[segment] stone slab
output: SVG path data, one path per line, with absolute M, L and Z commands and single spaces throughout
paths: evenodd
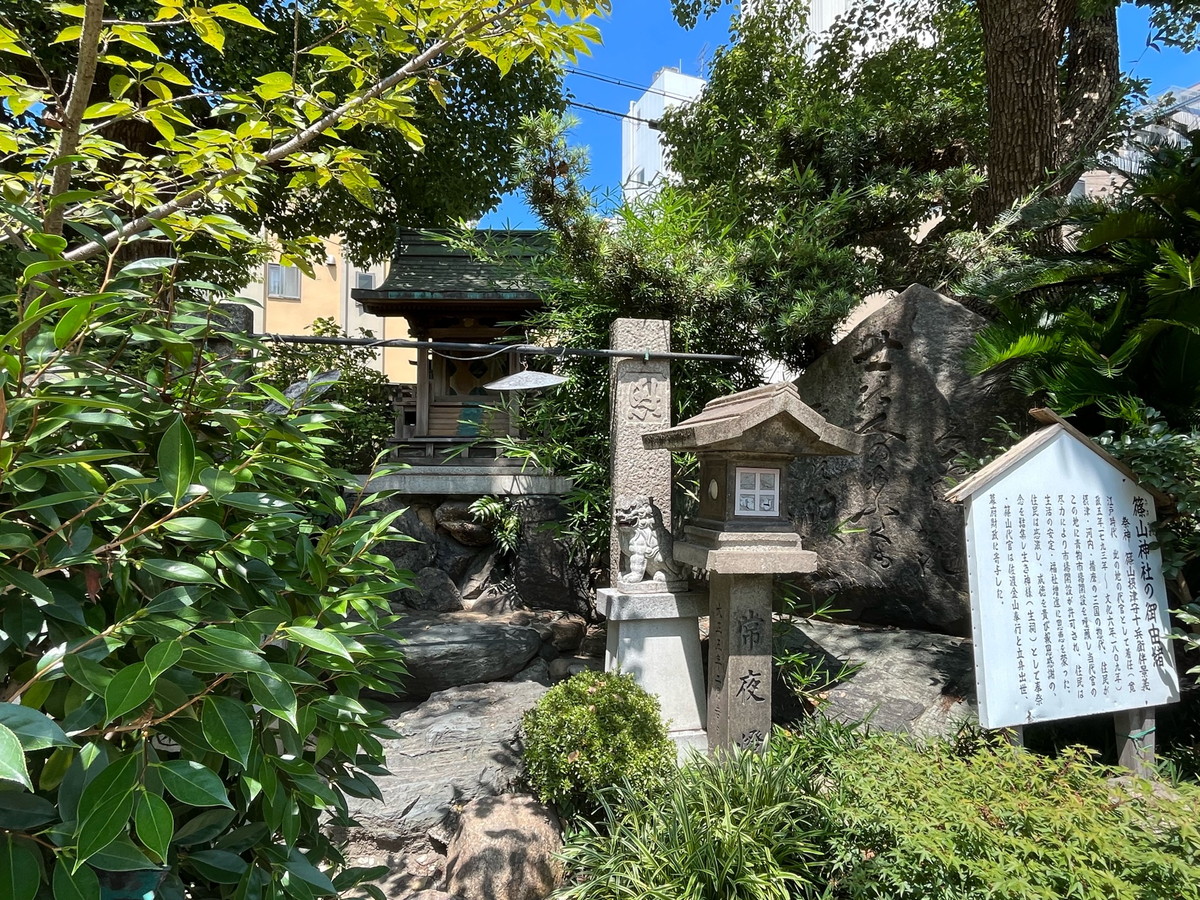
M 923 736 L 953 736 L 964 721 L 977 719 L 971 642 L 966 639 L 918 631 L 853 626 L 792 618 L 781 639 L 786 649 L 806 650 L 816 655 L 825 671 L 835 672 L 841 663 L 862 664 L 860 669 L 826 692 L 821 714 L 840 721 L 868 721 L 874 728 Z
M 671 455 L 668 451 L 646 449 L 642 442 L 642 435 L 670 427 L 671 409 L 670 361 L 663 359 L 644 359 L 639 356 L 613 358 L 610 367 L 612 482 L 613 503 L 622 497 L 648 496 L 661 514 L 666 530 L 670 533 L 672 526 L 672 482 Z M 670 323 L 662 320 L 619 318 L 612 323 L 610 344 L 613 349 L 636 351 L 670 351 Z M 613 526 L 610 546 L 610 570 L 612 583 L 617 583 L 621 565 L 621 554 L 617 527 Z
M 707 726 L 709 750 L 761 750 L 772 731 L 772 613 L 773 578 L 770 574 L 736 575 L 710 573 L 710 586 L 708 710 Z
M 649 594 L 633 594 L 609 588 L 601 588 L 596 591 L 598 609 L 609 621 L 619 621 L 644 619 L 698 617 L 708 614 L 708 594 L 704 591 L 693 591 L 678 593 L 664 592 Z
M 670 731 L 691 731 L 703 728 L 706 718 L 706 707 L 703 667 L 699 636 L 699 622 L 696 616 L 674 618 L 656 618 L 609 621 L 605 669 L 610 671 L 618 669 L 633 676 L 639 685 L 659 699 L 662 716 Z
M 434 694 L 426 701 L 386 723 L 403 737 L 385 742 L 387 775 L 374 778 L 383 796 L 382 801 L 348 797 L 350 813 L 360 824 L 359 830 L 378 843 L 395 842 L 438 825 L 472 799 L 504 793 L 517 782 L 520 764 L 518 734 L 521 717 L 547 691 L 545 686 L 532 682 L 465 685 Z M 365 835 L 352 832 L 351 839 L 361 839 Z
M 472 620 L 458 617 L 414 615 L 404 618 L 387 632 L 398 639 L 408 672 L 402 683 L 406 696 L 425 697 L 435 692 L 459 685 L 504 680 L 522 670 L 537 654 L 543 642 L 536 629 L 483 618 Z
M 806 573 L 815 571 L 821 561 L 816 553 L 808 550 L 752 549 L 712 549 L 685 542 L 676 542 L 674 549 L 678 561 L 697 568 L 725 574 L 775 574 Z
M 509 496 L 538 495 L 566 495 L 573 485 L 569 478 L 549 475 L 544 470 L 526 471 L 509 471 L 504 467 L 488 470 L 480 466 L 423 466 L 409 468 L 401 473 L 373 478 L 366 487 L 371 491 L 394 491 L 411 495 L 472 496 L 492 495 Z

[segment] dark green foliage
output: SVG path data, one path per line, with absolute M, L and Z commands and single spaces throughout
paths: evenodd
M 965 756 L 937 741 L 920 748 L 901 736 L 881 734 L 867 738 L 838 765 L 837 788 L 828 797 L 839 829 L 829 847 L 830 879 L 839 898 L 921 897 L 930 900 L 972 900 L 986 898 L 1036 900 L 1128 898 L 1178 900 L 1200 896 L 1200 837 L 1193 812 L 1200 794 L 1191 786 L 1171 798 L 1154 795 L 1147 783 L 1117 786 L 1108 781 L 1109 771 L 1091 763 L 1083 753 L 1069 751 L 1051 760 L 1011 747 L 985 747 Z
M 763 757 L 744 754 L 698 759 L 665 784 L 606 797 L 605 819 L 595 827 L 584 825 L 569 838 L 566 854 L 572 883 L 558 896 L 594 900 L 636 897 L 688 900 L 739 898 L 822 898 L 826 900 L 1126 900 L 1193 900 L 1200 895 L 1200 835 L 1194 814 L 1200 793 L 1193 785 L 1155 793 L 1146 782 L 1113 783 L 1112 772 L 1073 750 L 1052 761 L 1013 747 L 975 738 L 917 744 L 910 736 L 862 733 L 816 719 L 801 733 L 776 732 Z
M 643 785 L 654 782 L 673 769 L 677 752 L 662 720 L 658 700 L 636 684 L 631 675 L 584 671 L 552 687 L 522 719 L 523 755 L 528 783 L 540 800 L 557 805 L 561 810 L 588 813 L 598 808 L 602 792 L 624 779 Z
M 379 352 L 367 347 L 277 343 L 271 343 L 263 374 L 263 381 L 281 391 L 293 384 L 333 370 L 339 373 L 335 384 L 315 399 L 321 404 L 336 404 L 350 411 L 352 415 L 339 415 L 333 419 L 324 437 L 326 458 L 331 465 L 361 474 L 371 470 L 395 431 L 395 421 L 392 406 L 392 390 L 386 376 L 373 366 Z M 319 318 L 310 326 L 314 336 L 349 337 L 332 319 Z M 373 337 L 369 332 L 363 331 L 360 337 Z
M 1137 399 L 1162 412 L 1173 426 L 1185 428 L 1196 424 L 1200 401 L 1200 131 L 1192 131 L 1183 146 L 1164 144 L 1150 149 L 1145 171 L 1131 174 L 1129 184 L 1113 206 L 1087 200 L 1033 209 L 1030 224 L 1044 230 L 1065 228 L 1072 239 L 1068 251 L 1037 252 L 965 287 L 995 305 L 1000 320 L 982 332 L 969 364 L 975 372 L 1006 366 L 1015 384 L 1033 396 L 1040 396 L 1063 415 L 1083 410 L 1117 416 L 1120 402 Z
M 3 634 L 0 639 L 0 816 L 7 831 L 0 845 L 0 894 L 21 897 L 96 898 L 97 885 L 116 886 L 124 871 L 166 870 L 160 900 L 348 896 L 356 884 L 379 873 L 347 867 L 321 826 L 346 820 L 346 798 L 378 796 L 370 776 L 381 772 L 384 709 L 359 697 L 364 688 L 388 691 L 404 671 L 395 646 L 379 634 L 390 620 L 386 594 L 405 582 L 373 546 L 391 535 L 394 515 L 376 516 L 355 478 L 330 466 L 322 453 L 333 412 L 295 408 L 276 414 L 263 409 L 277 394 L 263 385 L 251 355 L 265 349 L 213 326 L 215 307 L 185 299 L 210 285 L 178 283 L 173 258 L 149 259 L 108 270 L 62 261 L 63 239 L 35 233 L 30 222 L 23 280 L 0 300 L 13 326 L 0 337 L 0 573 Z
M 712 216 L 746 244 L 745 270 L 754 283 L 775 292 L 801 328 L 781 335 L 792 344 L 802 341 L 813 317 L 842 314 L 865 294 L 880 288 L 901 288 L 915 281 L 937 287 L 956 263 L 958 246 L 949 236 L 972 228 L 972 199 L 983 183 L 979 168 L 986 146 L 982 48 L 978 20 L 967 3 L 861 4 L 820 43 L 805 31 L 807 2 L 767 2 L 764 9 L 732 26 L 731 43 L 716 52 L 707 88 L 697 102 L 672 111 L 664 118 L 664 135 L 684 191 L 701 198 Z

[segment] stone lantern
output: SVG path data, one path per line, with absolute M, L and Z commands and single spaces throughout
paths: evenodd
M 835 427 L 804 403 L 793 385 L 786 383 L 765 386 L 711 401 L 700 414 L 671 428 L 643 435 L 645 448 L 697 453 L 699 459 L 700 497 L 699 513 L 684 526 L 684 538 L 674 543 L 674 560 L 709 572 L 709 609 L 708 748 L 762 749 L 771 727 L 771 619 L 773 575 L 811 572 L 817 568 L 817 554 L 803 549 L 801 538 L 787 515 L 789 505 L 787 467 L 798 456 L 850 455 L 858 452 L 860 436 Z

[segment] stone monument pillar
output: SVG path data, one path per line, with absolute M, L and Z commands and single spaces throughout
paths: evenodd
M 658 697 L 671 735 L 681 749 L 688 746 L 704 748 L 706 707 L 698 619 L 708 608 L 705 594 L 690 591 L 687 580 L 672 554 L 671 517 L 672 473 L 670 452 L 645 449 L 642 436 L 670 427 L 671 408 L 669 360 L 647 359 L 647 353 L 670 351 L 668 321 L 617 319 L 612 328 L 611 349 L 631 352 L 629 356 L 614 358 L 610 371 L 611 407 L 613 521 L 610 565 L 611 587 L 597 591 L 597 605 L 608 620 L 606 667 L 632 674 L 640 685 Z

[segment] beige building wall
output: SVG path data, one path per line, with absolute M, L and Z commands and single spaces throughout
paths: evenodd
M 318 318 L 332 318 L 353 337 L 360 337 L 360 329 L 365 329 L 380 339 L 410 339 L 407 321 L 402 318 L 384 318 L 364 313 L 358 303 L 351 298 L 351 290 L 373 278 L 372 288 L 381 285 L 387 274 L 387 264 L 360 269 L 343 257 L 340 238 L 334 237 L 324 241 L 327 257 L 315 265 L 312 278 L 290 267 L 273 279 L 270 261 L 262 265 L 257 277 L 241 294 L 259 304 L 254 310 L 255 332 L 275 334 L 311 334 L 311 324 Z M 409 348 L 384 348 L 379 351 L 375 364 L 393 383 L 414 383 L 416 379 L 416 350 Z

